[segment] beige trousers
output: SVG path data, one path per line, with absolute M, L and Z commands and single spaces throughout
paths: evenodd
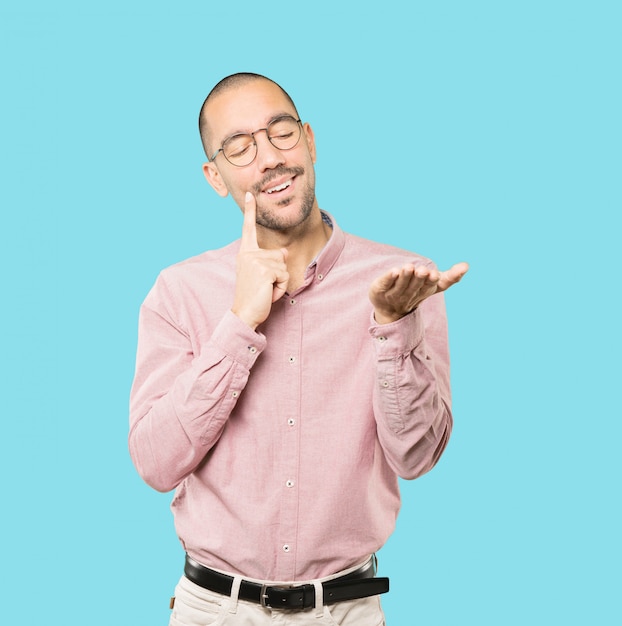
M 176 587 L 173 611 L 168 626 L 384 626 L 385 622 L 379 597 L 375 596 L 327 605 L 323 605 L 321 582 L 335 578 L 358 568 L 358 566 L 334 576 L 310 582 L 316 586 L 316 607 L 305 610 L 282 610 L 267 608 L 254 603 L 238 599 L 238 594 L 241 577 L 235 576 L 230 597 L 215 593 L 198 586 L 183 576 Z

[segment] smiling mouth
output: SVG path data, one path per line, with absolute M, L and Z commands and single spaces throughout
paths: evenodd
M 282 191 L 286 189 L 292 185 L 293 179 L 291 179 L 281 184 L 271 188 L 265 190 L 265 193 L 270 194 L 271 194 Z
M 304 175 L 305 171 L 303 167 L 298 166 L 294 167 L 278 167 L 268 172 L 252 187 L 252 191 L 258 196 L 262 193 L 276 196 L 280 194 L 292 193 L 293 189 L 288 192 L 285 190 L 295 186 L 297 177 Z

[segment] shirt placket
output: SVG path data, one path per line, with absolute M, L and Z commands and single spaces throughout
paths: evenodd
M 301 345 L 302 341 L 302 300 L 300 296 L 286 296 L 287 300 L 283 318 L 283 349 L 280 356 L 284 361 L 284 379 L 278 382 L 285 400 L 281 406 L 285 407 L 285 414 L 281 416 L 279 426 L 281 437 L 280 461 L 277 476 L 279 483 L 281 508 L 277 544 L 277 556 L 276 563 L 279 580 L 294 580 L 296 576 L 296 564 L 298 552 L 298 525 L 299 503 L 300 428 L 302 419 L 300 414 L 302 373 Z

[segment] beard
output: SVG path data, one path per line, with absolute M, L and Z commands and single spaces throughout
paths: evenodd
M 312 173 L 310 178 L 302 189 L 301 204 L 297 215 L 287 217 L 280 215 L 278 211 L 267 208 L 258 203 L 256 208 L 257 212 L 256 223 L 270 230 L 283 231 L 296 227 L 304 223 L 310 215 L 315 203 L 315 176 L 312 168 Z M 302 167 L 279 167 L 272 171 L 253 187 L 253 191 L 257 194 L 271 181 L 283 175 L 302 177 L 306 170 Z M 285 208 L 293 202 L 295 198 L 289 197 L 277 202 L 276 207 Z

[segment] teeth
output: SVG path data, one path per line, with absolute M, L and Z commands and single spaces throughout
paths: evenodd
M 291 180 L 284 183 L 283 184 L 270 189 L 266 190 L 266 193 L 270 194 L 274 192 L 283 190 L 290 186 L 291 184 Z

